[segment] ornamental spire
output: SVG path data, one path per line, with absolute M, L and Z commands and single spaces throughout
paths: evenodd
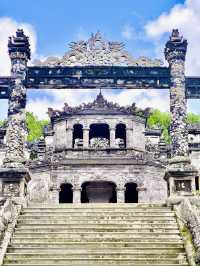
M 173 29 L 169 40 L 167 42 L 165 48 L 165 58 L 169 63 L 170 65 L 172 60 L 181 60 L 185 61 L 185 58 L 187 50 L 187 40 L 182 37 L 184 36 L 181 36 L 178 29 Z
M 8 44 L 8 52 L 11 58 L 15 58 L 22 57 L 26 58 L 28 61 L 31 57 L 31 53 L 30 49 L 29 38 L 24 34 L 23 29 L 18 29 L 16 32 L 16 36 L 9 37 Z

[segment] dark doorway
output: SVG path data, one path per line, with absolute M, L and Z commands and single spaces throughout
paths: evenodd
M 73 201 L 73 196 L 72 185 L 67 183 L 63 184 L 60 187 L 61 191 L 60 189 L 59 196 L 59 203 L 72 203 Z
M 78 139 L 83 139 L 83 126 L 80 124 L 75 124 L 73 127 L 73 148 L 75 144 L 75 140 Z
M 110 138 L 110 136 L 109 125 L 101 123 L 99 124 L 91 124 L 90 129 L 89 135 L 89 139 L 96 138 L 105 138 L 109 140 Z
M 81 199 L 81 203 L 98 202 L 116 203 L 117 201 L 116 186 L 115 184 L 111 182 L 101 181 L 96 181 L 92 182 L 85 182 L 82 186 Z
M 138 197 L 137 184 L 135 183 L 130 182 L 132 183 L 127 183 L 125 186 L 126 190 L 125 191 L 125 203 L 138 203 Z
M 195 179 L 195 187 L 198 192 L 199 189 L 199 176 L 196 176 Z
M 116 139 L 120 138 L 118 139 L 123 139 L 124 143 L 124 147 L 126 147 L 126 125 L 121 123 L 119 124 L 117 124 L 115 133 L 115 137 Z

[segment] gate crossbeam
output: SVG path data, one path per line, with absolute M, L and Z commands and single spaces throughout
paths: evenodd
M 168 67 L 142 67 L 136 66 L 132 67 L 114 66 L 87 66 L 63 67 L 59 66 L 55 67 L 38 67 L 35 66 L 31 67 L 27 67 L 26 78 L 23 83 L 27 89 L 67 89 L 71 88 L 75 89 L 88 88 L 94 89 L 100 87 L 106 89 L 170 89 L 170 72 Z M 186 99 L 200 99 L 200 77 L 186 77 Z M 8 99 L 12 78 L 10 77 L 0 77 L 0 99 Z

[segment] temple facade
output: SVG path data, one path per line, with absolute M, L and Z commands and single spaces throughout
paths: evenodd
M 33 66 L 26 66 L 30 56 L 30 49 L 28 39 L 21 30 L 17 30 L 16 36 L 10 37 L 8 45 L 11 62 L 11 77 L 0 79 L 3 85 L 4 97 L 9 93 L 9 102 L 7 127 L 0 130 L 0 163 L 2 164 L 1 179 L 2 195 L 12 190 L 11 194 L 21 195 L 21 189 L 29 201 L 43 203 L 99 202 L 156 203 L 165 202 L 168 197 L 175 194 L 193 195 L 198 188 L 199 150 L 199 131 L 198 126 L 188 129 L 186 123 L 186 96 L 194 94 L 194 86 L 191 78 L 186 78 L 184 74 L 185 57 L 187 48 L 187 41 L 180 36 L 178 30 L 174 30 L 165 48 L 165 57 L 170 66 L 165 68 L 160 60 L 142 57 L 134 58 L 124 48 L 123 43 L 105 41 L 99 32 L 93 34 L 89 40 L 70 43 L 70 49 L 62 58 L 50 57 L 42 61 L 36 60 Z M 58 110 L 48 109 L 50 124 L 45 130 L 43 138 L 36 145 L 31 145 L 25 141 L 26 130 L 25 125 L 26 89 L 36 89 L 89 88 L 100 89 L 99 93 L 94 101 L 90 103 L 83 103 L 75 107 L 71 107 L 66 103 Z M 167 145 L 162 137 L 161 129 L 151 129 L 147 128 L 146 122 L 150 109 L 140 110 L 135 103 L 126 107 L 110 102 L 104 97 L 102 92 L 104 88 L 157 89 L 170 89 L 170 110 L 172 117 L 170 133 L 172 141 L 171 145 Z M 13 179 L 13 169 L 16 169 L 17 177 Z M 10 89 L 5 91 L 7 85 Z M 198 86 L 198 80 L 194 83 Z
M 146 152 L 145 143 L 145 139 L 146 117 L 149 110 L 140 110 L 134 105 L 126 107 L 122 107 L 106 100 L 100 92 L 92 103 L 84 104 L 73 108 L 66 104 L 61 112 L 55 110 L 49 109 L 49 113 L 51 120 L 51 130 L 46 131 L 45 142 L 46 151 L 43 158 L 40 153 L 40 162 L 50 159 L 49 165 L 39 165 L 33 161 L 30 166 L 32 179 L 29 184 L 30 190 L 30 196 L 33 201 L 35 195 L 45 195 L 47 201 L 59 203 L 65 201 L 76 202 L 163 202 L 167 197 L 167 189 L 166 182 L 163 177 L 165 168 L 163 164 Z M 42 188 L 47 190 L 46 193 L 38 193 L 38 183 L 42 184 Z M 62 195 L 70 195 L 70 198 L 66 198 Z

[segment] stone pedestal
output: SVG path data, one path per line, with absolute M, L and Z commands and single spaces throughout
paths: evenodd
M 27 184 L 30 179 L 30 176 L 28 170 L 24 168 L 0 168 L 0 180 L 1 186 L 0 193 L 1 197 L 6 198 L 19 198 L 23 200 L 26 197 L 27 193 Z
M 167 180 L 168 190 L 168 195 L 169 197 L 178 196 L 189 196 L 194 195 L 196 189 L 195 186 L 195 176 L 198 175 L 198 171 L 192 166 L 189 158 L 187 157 L 176 157 L 172 159 L 171 159 L 166 170 L 165 177 L 166 182 Z

